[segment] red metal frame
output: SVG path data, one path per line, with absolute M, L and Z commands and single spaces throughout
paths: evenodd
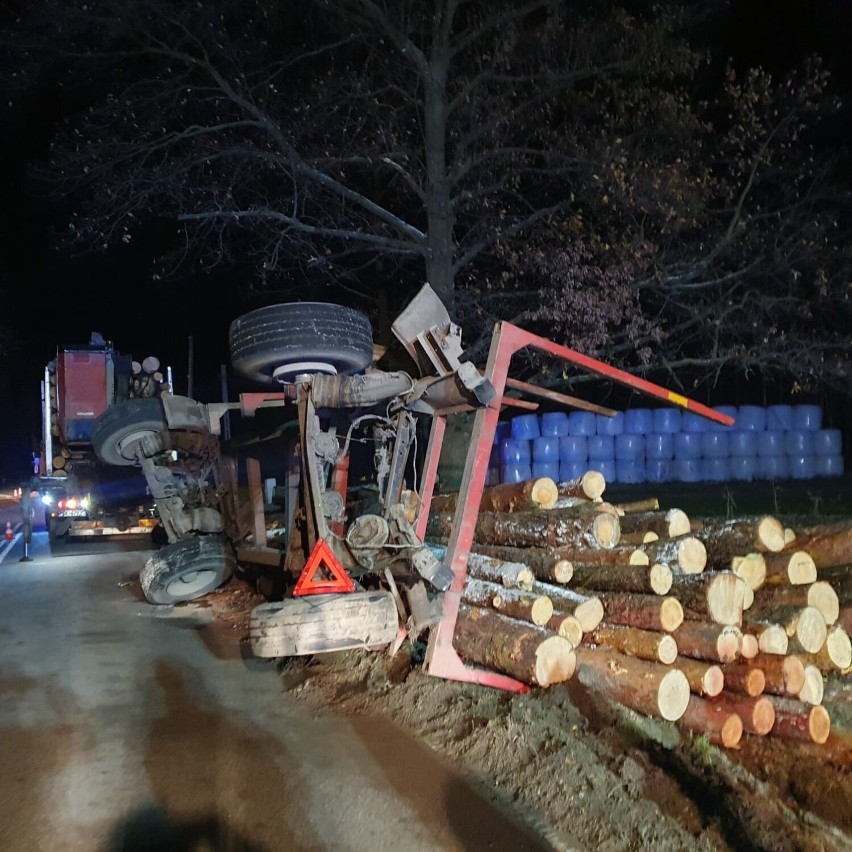
M 514 692 L 526 692 L 529 687 L 510 677 L 490 671 L 469 667 L 462 662 L 452 644 L 467 566 L 495 432 L 512 356 L 522 348 L 531 348 L 644 393 L 726 425 L 734 424 L 733 418 L 664 388 L 503 321 L 495 326 L 485 373 L 495 389 L 495 400 L 492 407 L 477 409 L 445 560 L 453 572 L 453 581 L 443 598 L 443 619 L 431 630 L 425 668 L 430 675 L 467 682 L 473 682 Z M 445 416 L 436 416 L 433 421 L 421 495 L 421 509 L 416 532 L 423 537 L 435 482 L 445 427 Z

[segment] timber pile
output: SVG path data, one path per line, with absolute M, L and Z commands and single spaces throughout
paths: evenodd
M 743 733 L 805 740 L 834 748 L 829 715 L 822 705 L 827 674 L 852 675 L 852 650 L 848 629 L 852 597 L 852 525 L 815 526 L 797 534 L 771 516 L 692 520 L 679 510 L 661 511 L 655 499 L 617 506 L 583 494 L 582 480 L 571 483 L 536 485 L 501 486 L 476 524 L 454 642 L 458 655 L 468 663 L 494 669 L 534 686 L 546 687 L 574 677 L 588 688 L 641 713 L 668 719 L 725 747 L 736 747 Z M 427 538 L 446 542 L 453 518 L 443 510 L 431 516 Z M 536 505 L 535 494 L 546 495 L 547 504 Z

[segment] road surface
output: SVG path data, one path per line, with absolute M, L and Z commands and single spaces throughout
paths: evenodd
M 240 637 L 212 621 L 209 611 L 195 605 L 159 608 L 136 598 L 133 579 L 150 553 L 145 543 L 99 541 L 50 550 L 45 533 L 36 533 L 26 563 L 20 538 L 0 552 L 0 847 L 5 852 L 40 850 L 353 850 L 532 850 L 549 848 L 493 807 L 455 769 L 400 730 L 381 723 L 313 716 L 308 708 L 286 692 L 274 664 L 242 658 Z

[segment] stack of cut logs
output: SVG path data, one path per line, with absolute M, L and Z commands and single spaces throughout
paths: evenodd
M 546 687 L 574 677 L 590 689 L 643 714 L 661 716 L 728 748 L 738 745 L 743 732 L 803 739 L 845 752 L 850 746 L 830 733 L 831 721 L 822 703 L 826 673 L 852 673 L 849 632 L 852 619 L 852 521 L 792 531 L 771 516 L 692 520 L 680 509 L 661 510 L 656 498 L 617 506 L 602 501 L 605 481 L 594 471 L 575 481 L 558 484 L 547 478 L 487 488 L 483 495 L 460 604 L 453 646 L 466 663 L 499 671 L 533 686 Z M 448 540 L 455 507 L 454 494 L 435 496 L 426 537 L 437 543 Z

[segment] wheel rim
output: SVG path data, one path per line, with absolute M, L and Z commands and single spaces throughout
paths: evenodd
M 314 373 L 324 373 L 332 375 L 337 375 L 338 371 L 336 367 L 330 363 L 321 361 L 304 361 L 285 364 L 279 366 L 274 369 L 272 375 L 273 379 L 280 382 L 285 382 L 290 378 L 295 377 L 302 374 L 307 375 Z
M 216 571 L 209 569 L 203 569 L 195 571 L 190 571 L 182 574 L 170 581 L 166 589 L 167 593 L 173 597 L 180 597 L 189 594 L 194 594 L 208 586 L 211 582 L 215 582 L 217 575 Z
M 116 445 L 119 455 L 125 459 L 132 460 L 136 459 L 135 445 L 146 437 L 157 434 L 156 430 L 146 429 L 139 429 L 124 436 L 118 441 Z

